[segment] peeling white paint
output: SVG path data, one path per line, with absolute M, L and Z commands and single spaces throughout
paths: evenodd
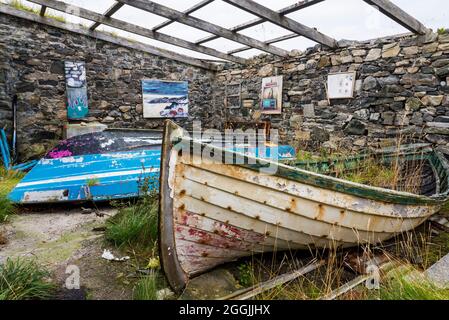
M 66 190 L 52 190 L 50 191 L 41 191 L 25 192 L 24 195 L 23 202 L 34 202 L 55 201 L 61 201 L 68 200 L 68 191 Z

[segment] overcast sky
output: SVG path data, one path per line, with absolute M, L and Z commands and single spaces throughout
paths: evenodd
M 320 31 L 336 39 L 366 40 L 383 36 L 407 32 L 404 28 L 368 5 L 363 0 L 326 0 L 326 1 L 289 15 L 289 17 L 310 27 L 315 27 Z M 435 30 L 441 27 L 449 28 L 449 0 L 393 0 L 393 2 L 418 19 L 428 27 Z M 216 0 L 212 3 L 191 15 L 228 28 L 242 23 L 257 17 L 240 10 L 220 0 Z M 124 7 L 112 17 L 148 28 L 154 27 L 167 19 L 128 6 Z M 264 41 L 291 33 L 270 23 L 264 23 L 258 26 L 242 31 L 241 33 Z M 159 31 L 193 42 L 210 34 L 178 23 L 174 23 Z M 99 30 L 112 31 L 120 35 L 160 47 L 199 58 L 215 58 L 131 34 L 102 25 Z M 63 0 L 67 2 L 96 12 L 103 13 L 116 1 L 111 0 Z M 299 37 L 275 44 L 279 47 L 287 50 L 298 49 L 302 50 L 316 44 L 312 41 Z M 152 0 L 180 11 L 186 10 L 201 0 Z M 223 51 L 227 51 L 241 47 L 242 45 L 226 39 L 218 39 L 204 44 L 205 45 Z M 257 0 L 255 1 L 274 10 L 281 9 L 297 2 L 297 0 Z M 81 19 L 71 16 L 65 15 L 69 22 L 91 25 L 90 21 Z M 262 52 L 253 49 L 236 54 L 243 57 L 250 57 Z M 21 1 L 27 5 L 39 7 L 27 1 Z M 7 2 L 10 0 L 0 0 L 0 2 Z

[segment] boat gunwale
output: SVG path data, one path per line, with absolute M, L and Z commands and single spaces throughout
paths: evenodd
M 384 202 L 405 205 L 436 205 L 443 204 L 449 200 L 449 188 L 443 193 L 437 193 L 431 196 L 420 195 L 408 192 L 366 185 L 310 171 L 267 159 L 258 158 L 241 153 L 216 146 L 200 142 L 184 135 L 178 135 L 179 140 L 175 143 L 186 143 L 199 145 L 202 148 L 191 148 L 191 155 L 199 150 L 202 151 L 205 147 L 219 151 L 224 158 L 227 155 L 237 155 L 242 158 L 245 162 L 250 162 L 247 160 L 255 161 L 255 164 L 229 164 L 249 169 L 253 171 L 258 171 L 266 166 L 273 165 L 278 166 L 279 169 L 274 175 L 288 180 L 295 181 L 314 186 L 360 197 Z M 445 170 L 449 172 L 449 164 L 439 150 L 428 150 L 423 154 L 434 154 Z M 310 176 L 313 179 L 308 179 L 303 175 Z M 449 174 L 446 180 L 449 185 Z M 430 161 L 431 167 L 435 165 Z M 414 154 L 412 152 L 407 154 Z M 295 175 L 293 177 L 290 173 Z

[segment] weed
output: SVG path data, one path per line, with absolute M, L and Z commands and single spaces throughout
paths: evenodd
M 12 202 L 8 198 L 8 194 L 23 177 L 23 173 L 17 171 L 7 170 L 4 168 L 0 167 L 0 223 L 6 222 L 9 216 L 15 213 L 15 207 Z
M 51 298 L 55 288 L 55 286 L 47 280 L 50 275 L 49 272 L 32 260 L 16 259 L 12 259 L 8 258 L 4 265 L 0 265 L 0 300 L 41 300 Z
M 87 179 L 86 184 L 89 188 L 90 187 L 96 186 L 100 184 L 100 180 L 96 178 L 93 178 L 88 180 Z
M 449 290 L 439 289 L 434 284 L 429 281 L 415 269 L 411 266 L 402 266 L 404 267 L 397 268 L 393 270 L 387 275 L 387 279 L 384 280 L 378 293 L 380 299 L 383 300 L 449 300 Z
M 240 284 L 241 285 L 245 287 L 253 286 L 254 282 L 254 269 L 252 264 L 250 263 L 241 263 L 237 268 L 239 276 L 238 280 Z
M 144 277 L 138 282 L 134 288 L 133 293 L 133 300 L 157 300 L 158 282 L 158 277 L 157 272 L 151 271 L 149 275 Z
M 443 27 L 444 28 L 438 28 L 437 33 L 440 35 L 445 35 L 449 33 L 449 29 L 447 29 Z
M 121 208 L 117 215 L 108 220 L 106 232 L 106 239 L 114 243 L 117 247 L 130 246 L 135 246 L 139 247 L 152 246 L 156 242 L 158 234 L 158 200 L 153 194 L 142 198 L 133 206 Z
M 7 221 L 9 217 L 10 216 L 15 213 L 15 207 L 9 199 L 8 199 L 4 196 L 0 196 L 0 223 L 3 223 Z

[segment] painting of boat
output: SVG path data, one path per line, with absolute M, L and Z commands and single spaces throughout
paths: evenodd
M 174 290 L 182 290 L 190 279 L 219 265 L 257 253 L 314 248 L 344 248 L 369 243 L 378 243 L 415 228 L 439 210 L 448 200 L 449 189 L 448 162 L 439 151 L 423 146 L 401 149 L 400 157 L 396 151 L 395 158 L 403 165 L 416 161 L 422 161 L 421 180 L 416 193 L 370 186 L 337 178 L 318 171 L 330 169 L 332 162 L 316 162 L 312 168 L 304 164 L 297 166 L 260 158 L 244 155 L 245 163 L 229 164 L 224 160 L 240 157 L 239 151 L 223 149 L 193 140 L 171 121 L 167 120 L 163 141 L 160 186 L 159 244 L 161 264 L 168 281 Z M 204 148 L 208 148 L 223 156 L 219 160 L 204 161 Z M 387 161 L 393 159 L 393 152 L 385 151 L 378 157 Z M 261 169 L 277 165 L 277 170 L 270 174 Z M 354 159 L 342 163 L 350 169 Z
M 62 141 L 43 158 L 36 165 L 9 194 L 9 199 L 16 203 L 27 204 L 62 202 L 105 201 L 110 200 L 138 197 L 146 183 L 151 188 L 157 187 L 157 183 L 152 184 L 151 181 L 157 181 L 159 176 L 162 136 L 161 132 L 141 130 L 112 130 L 108 131 L 85 134 Z
M 81 135 L 62 141 L 43 158 L 37 164 L 9 194 L 10 201 L 21 204 L 30 204 L 64 202 L 104 201 L 140 197 L 143 191 L 153 191 L 158 189 L 162 139 L 162 132 L 143 130 L 109 130 Z M 269 158 L 279 157 L 285 160 L 295 156 L 295 150 L 290 146 L 267 146 L 263 156 Z M 259 155 L 259 149 L 254 145 L 231 145 L 226 147 L 252 155 Z M 208 143 L 221 143 L 222 140 Z

